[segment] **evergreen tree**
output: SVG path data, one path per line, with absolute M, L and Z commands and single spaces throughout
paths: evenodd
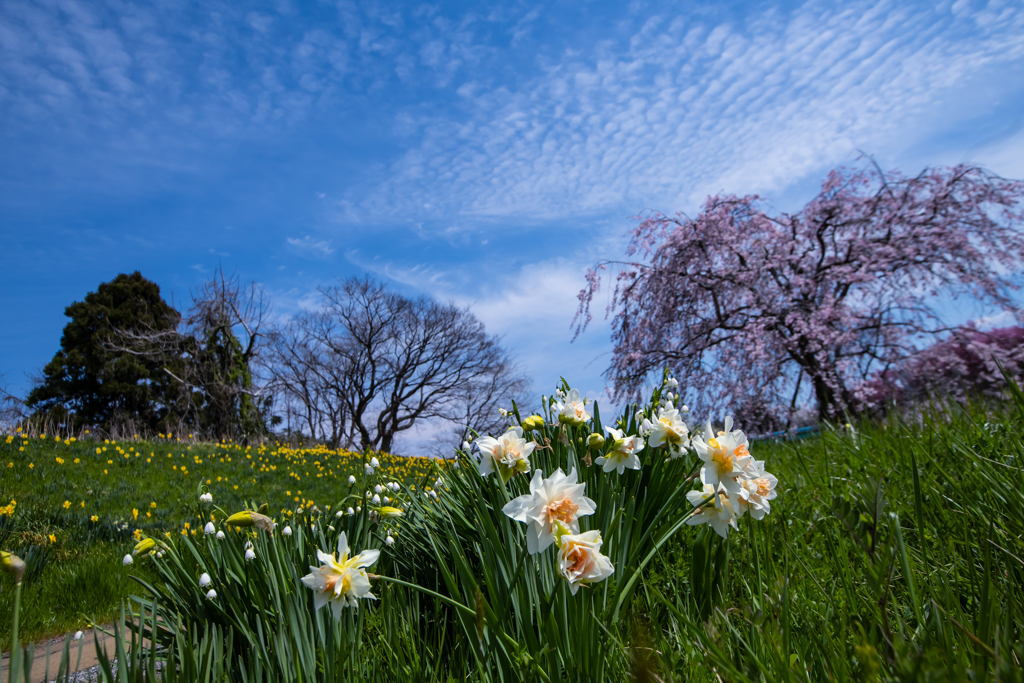
M 64 310 L 70 321 L 63 330 L 60 349 L 44 368 L 42 383 L 29 394 L 26 404 L 39 413 L 49 412 L 81 424 L 102 426 L 109 429 L 115 422 L 130 421 L 140 428 L 156 429 L 169 410 L 166 399 L 171 381 L 163 369 L 169 359 L 157 359 L 112 348 L 119 330 L 158 332 L 175 329 L 180 319 L 179 313 L 161 298 L 159 287 L 136 271 L 130 275 L 120 274 L 111 282 L 101 284 L 96 291 L 87 294 L 83 301 L 73 303 Z

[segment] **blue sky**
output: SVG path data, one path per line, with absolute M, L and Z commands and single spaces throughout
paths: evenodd
M 497 2 L 421 4 L 340 2 L 196 3 L 6 1 L 0 5 L 0 233 L 6 257 L 0 275 L 0 372 L 9 389 L 20 394 L 58 347 L 65 307 L 120 272 L 140 270 L 180 304 L 218 265 L 265 286 L 282 318 L 312 303 L 316 286 L 353 274 L 372 273 L 410 294 L 423 293 L 469 305 L 513 349 L 540 390 L 549 391 L 560 374 L 591 396 L 601 393 L 609 349 L 608 327 L 599 323 L 572 345 L 570 325 L 583 272 L 597 259 L 621 257 L 631 216 L 649 209 L 694 212 L 709 192 L 761 193 L 780 209 L 795 209 L 811 196 L 827 170 L 869 152 L 884 166 L 915 174 L 925 166 L 973 161 L 1007 177 L 1024 178 L 1024 7 L 1018 2 L 809 2 L 805 3 Z

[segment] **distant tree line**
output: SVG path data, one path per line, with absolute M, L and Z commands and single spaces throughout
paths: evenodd
M 498 408 L 522 397 L 530 384 L 501 344 L 468 309 L 426 298 L 408 298 L 371 279 L 351 279 L 319 290 L 319 306 L 271 324 L 271 306 L 261 288 L 219 271 L 191 295 L 191 306 L 182 313 L 161 298 L 159 287 L 138 272 L 118 275 L 64 310 L 68 318 L 58 351 L 45 368 L 25 402 L 32 419 L 70 430 L 91 427 L 110 434 L 197 433 L 207 438 L 258 441 L 273 435 L 310 439 L 334 447 L 391 450 L 399 434 L 431 421 L 438 445 L 461 441 L 467 427 L 498 429 Z

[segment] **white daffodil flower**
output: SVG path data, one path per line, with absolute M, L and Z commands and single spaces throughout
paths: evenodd
M 254 560 L 256 556 L 254 551 L 251 547 L 245 551 L 244 559 L 247 561 L 251 561 Z
M 761 520 L 766 514 L 770 513 L 770 501 L 777 497 L 776 487 L 778 482 L 777 478 L 764 470 L 764 461 L 755 461 L 745 469 L 744 476 L 738 480 L 748 494 L 745 499 L 738 499 L 738 503 L 745 508 L 755 520 Z
M 438 499 L 437 498 L 437 495 L 435 491 L 432 490 L 428 492 L 430 498 L 434 500 Z
M 348 478 L 348 482 L 350 485 L 354 485 L 356 483 L 356 479 L 354 475 L 350 475 Z
M 395 540 L 391 535 L 388 535 L 385 540 L 386 545 L 390 546 L 394 546 Z
M 133 558 L 130 554 L 126 554 L 123 559 L 122 562 L 123 566 L 127 566 L 133 564 Z
M 576 594 L 580 586 L 600 582 L 613 574 L 615 570 L 609 559 L 599 552 L 603 542 L 599 531 L 594 530 L 579 534 L 567 534 L 561 536 L 558 557 L 559 573 L 568 581 L 572 595 Z
M 287 536 L 291 536 L 293 532 L 290 526 L 285 526 L 282 531 L 283 535 Z
M 74 635 L 74 640 L 79 641 L 77 640 L 81 640 L 83 636 L 83 632 L 81 631 L 77 631 Z
M 211 584 L 212 582 L 211 578 L 209 574 L 204 572 L 199 579 L 199 587 L 205 587 Z
M 737 520 L 743 515 L 743 509 L 732 500 L 726 492 L 719 490 L 722 488 L 705 483 L 702 489 L 688 492 L 686 497 L 690 503 L 698 508 L 698 512 L 685 521 L 692 526 L 707 523 L 723 538 L 727 538 L 729 526 L 738 529 Z
M 578 426 L 591 419 L 592 415 L 585 407 L 585 400 L 577 389 L 573 389 L 565 396 L 564 403 L 556 403 L 554 407 L 558 414 L 558 420 L 563 423 Z
M 370 465 L 374 468 L 379 468 L 380 464 L 377 458 L 376 457 L 372 457 L 370 461 Z
M 364 471 L 366 475 L 372 475 L 374 471 L 373 467 L 371 465 L 367 464 Z
M 678 387 L 679 383 L 675 378 L 670 377 L 666 379 L 665 383 L 668 388 L 674 388 Z
M 644 427 L 649 431 L 649 445 L 654 448 L 667 445 L 673 454 L 682 454 L 690 443 L 687 426 L 681 418 L 678 410 L 661 408 L 655 421 L 645 421 Z
M 605 430 L 614 441 L 612 449 L 608 454 L 597 457 L 595 463 L 603 468 L 606 473 L 615 469 L 620 476 L 627 469 L 640 470 L 641 466 L 637 453 L 644 448 L 644 439 L 638 436 L 625 437 L 623 431 L 606 426 Z
M 347 606 L 358 607 L 357 598 L 376 599 L 370 591 L 371 587 L 369 579 L 364 569 L 376 562 L 380 554 L 380 550 L 366 550 L 350 559 L 346 534 L 342 531 L 338 543 L 338 559 L 319 550 L 316 553 L 322 565 L 318 567 L 310 567 L 311 573 L 302 578 L 303 584 L 314 591 L 314 605 L 317 610 L 330 603 L 335 617 L 339 617 L 342 608 Z
M 517 497 L 504 506 L 502 511 L 511 518 L 528 524 L 527 535 L 528 553 L 533 554 L 541 552 L 553 543 L 558 533 L 579 533 L 579 517 L 593 514 L 596 509 L 594 501 L 583 495 L 585 484 L 577 484 L 577 474 L 575 467 L 568 476 L 559 468 L 550 478 L 544 479 L 541 469 L 536 470 L 530 484 L 530 493 Z
M 344 511 L 340 509 L 335 513 L 336 518 L 340 518 L 344 515 Z
M 208 535 L 211 534 L 215 534 L 216 532 L 215 526 L 212 522 L 208 522 L 204 528 L 204 533 Z
M 352 507 L 348 507 L 346 510 L 346 514 L 350 516 L 354 515 L 356 513 L 355 512 Z
M 378 494 L 379 494 L 383 493 L 384 489 L 380 484 L 378 484 L 374 486 L 374 491 Z
M 217 593 L 214 589 L 210 589 L 206 594 L 206 598 L 212 600 L 216 598 L 217 597 Z
M 217 531 L 216 536 L 217 540 L 222 540 L 226 537 L 223 531 Z
M 381 503 L 381 498 L 379 495 L 375 494 L 372 497 L 371 502 L 376 505 L 380 505 Z
M 530 467 L 529 457 L 535 448 L 537 443 L 522 438 L 523 431 L 522 427 L 517 426 L 510 429 L 500 437 L 494 438 L 489 436 L 481 437 L 476 443 L 481 455 L 479 470 L 481 477 L 491 473 L 496 469 L 504 482 L 508 481 L 515 473 L 528 471 Z
M 207 492 L 200 495 L 200 501 L 204 503 L 212 503 L 213 498 L 211 494 Z
M 747 498 L 748 492 L 740 482 L 745 470 L 751 463 L 747 439 L 741 430 L 731 430 L 733 423 L 731 416 L 725 419 L 725 431 L 721 431 L 715 436 L 709 420 L 705 425 L 704 434 L 695 436 L 691 442 L 698 455 L 705 463 L 701 471 L 701 481 L 714 487 L 717 496 L 719 486 L 735 499 Z

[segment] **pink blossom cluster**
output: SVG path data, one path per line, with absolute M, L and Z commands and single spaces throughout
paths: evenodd
M 869 380 L 858 386 L 855 392 L 860 405 L 865 410 L 882 411 L 891 406 L 909 407 L 933 399 L 958 401 L 962 403 L 971 398 L 1001 399 L 1006 397 L 1006 383 L 1003 371 L 1019 384 L 1024 383 L 1024 327 L 1016 326 L 985 331 L 970 329 L 961 330 L 911 356 L 895 367 L 879 372 Z

